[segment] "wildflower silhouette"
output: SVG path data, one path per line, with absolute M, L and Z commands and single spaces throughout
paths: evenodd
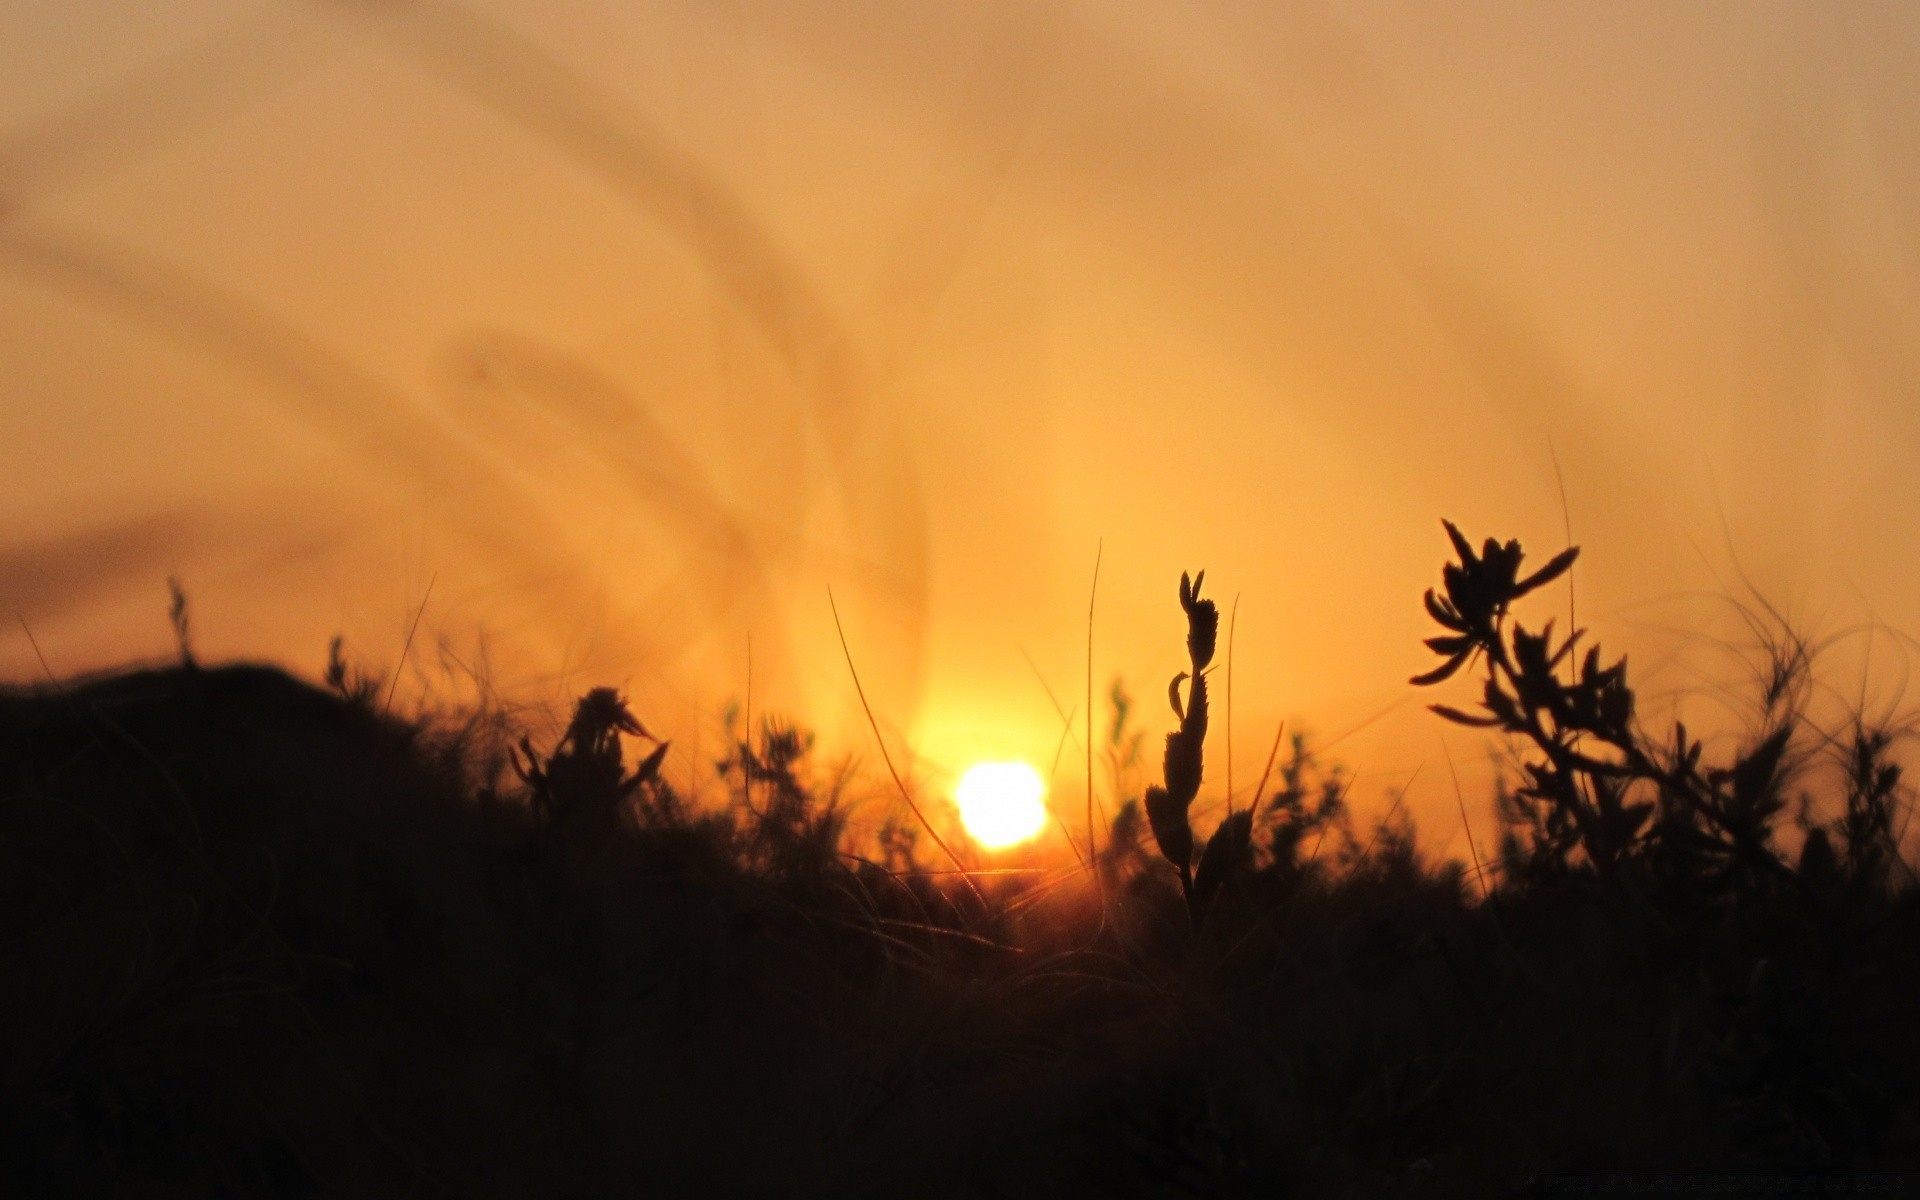
M 656 739 L 643 727 L 614 688 L 591 689 L 577 703 L 575 713 L 562 739 L 544 762 L 524 736 L 511 763 L 530 790 L 531 806 L 555 827 L 579 820 L 594 822 L 616 819 L 637 789 L 657 777 L 669 743 Z M 638 736 L 658 743 L 630 774 L 626 773 L 620 734 Z
M 1769 846 L 1770 829 L 1785 803 L 1786 754 L 1796 721 L 1786 715 L 1725 768 L 1701 768 L 1702 745 L 1677 721 L 1667 745 L 1652 745 L 1634 728 L 1635 696 L 1627 681 L 1625 657 L 1603 666 L 1599 646 L 1589 646 L 1577 670 L 1564 680 L 1558 674 L 1586 633 L 1578 628 L 1556 642 L 1552 620 L 1536 633 L 1510 618 L 1510 604 L 1567 573 L 1580 551 L 1569 547 L 1525 579 L 1518 573 L 1524 554 L 1518 542 L 1487 540 L 1479 553 L 1451 522 L 1443 522 L 1460 560 L 1443 567 L 1444 597 L 1426 592 L 1426 611 L 1449 631 L 1425 643 L 1446 661 L 1410 681 L 1423 687 L 1446 680 L 1479 655 L 1487 661 L 1480 715 L 1439 703 L 1429 707 L 1456 724 L 1497 729 L 1531 742 L 1545 760 L 1525 763 L 1526 783 L 1512 797 L 1521 822 L 1532 827 L 1534 866 L 1561 871 L 1577 848 L 1597 874 L 1611 877 L 1632 860 L 1667 876 L 1746 889 L 1761 880 L 1801 882 Z
M 1174 676 L 1168 687 L 1169 703 L 1181 726 L 1167 735 L 1163 763 L 1163 785 L 1149 786 L 1144 799 L 1149 823 L 1162 855 L 1176 868 L 1192 921 L 1197 926 L 1212 905 L 1229 872 L 1245 859 L 1251 835 L 1253 809 L 1227 816 L 1211 837 L 1194 865 L 1195 840 L 1188 814 L 1203 779 L 1203 752 L 1209 714 L 1206 673 L 1217 647 L 1219 615 L 1214 601 L 1200 598 L 1204 570 L 1191 578 L 1182 572 L 1179 598 L 1188 623 L 1187 644 L 1190 669 Z

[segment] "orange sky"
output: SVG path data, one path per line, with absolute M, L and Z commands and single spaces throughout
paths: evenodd
M 1454 827 L 1438 724 L 1403 680 L 1427 664 L 1419 599 L 1445 555 L 1440 516 L 1550 552 L 1563 538 L 1556 456 L 1582 561 L 1579 611 L 1649 690 L 1710 710 L 1736 566 L 1811 628 L 1920 627 L 1920 455 L 1920 11 L 1890 4 L 1047 3 L 237 3 L 61 0 L 0 8 L 0 610 L 23 617 L 58 672 L 166 652 L 165 576 L 186 581 L 202 656 L 270 657 L 316 672 L 335 632 L 369 662 L 390 667 L 431 585 L 417 663 L 474 662 L 484 636 L 495 682 L 536 700 L 611 681 L 690 748 L 753 674 L 755 707 L 799 714 L 841 747 L 867 748 L 826 600 L 831 586 L 869 694 L 887 727 L 939 770 L 982 756 L 1051 760 L 1060 726 L 1041 679 L 1069 706 L 1084 689 L 1087 589 L 1102 546 L 1094 671 L 1128 678 L 1151 732 L 1164 730 L 1163 681 L 1181 665 L 1177 574 L 1201 566 L 1224 610 L 1239 595 L 1235 781 L 1245 788 L 1281 715 L 1331 735 L 1401 703 L 1338 752 L 1361 769 L 1363 802 L 1422 768 L 1413 806 L 1443 845 Z M 18 680 L 40 669 L 19 629 L 0 635 L 0 671 Z M 1885 700 L 1900 681 L 1881 642 Z

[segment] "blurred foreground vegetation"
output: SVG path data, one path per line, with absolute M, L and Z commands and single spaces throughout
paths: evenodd
M 1481 706 L 1440 716 L 1496 729 L 1520 756 L 1499 842 L 1471 864 L 1427 861 L 1404 817 L 1356 829 L 1340 775 L 1296 738 L 1259 800 L 1202 837 L 1187 824 L 1200 776 L 1215 616 L 1197 581 L 1181 580 L 1191 670 L 1175 679 L 1163 780 L 1124 807 L 1080 870 L 962 876 L 926 847 L 907 812 L 863 846 L 847 835 L 847 776 L 815 767 L 805 735 L 772 721 L 737 733 L 700 799 L 671 786 L 673 755 L 610 690 L 588 693 L 559 740 L 538 746 L 495 714 L 388 716 L 378 686 L 335 660 L 322 687 L 265 667 L 193 664 L 179 598 L 182 665 L 0 694 L 0 1193 L 28 1196 L 1499 1196 L 1550 1192 L 1556 1176 L 1687 1171 L 1798 1179 L 1920 1170 L 1920 896 L 1900 839 L 1908 799 L 1889 728 L 1814 729 L 1783 679 L 1744 746 L 1716 765 L 1686 731 L 1642 727 L 1623 663 L 1516 621 L 1508 606 L 1566 570 L 1571 552 L 1524 577 L 1516 544 L 1473 546 L 1454 531 L 1457 559 L 1430 600 L 1442 665 L 1417 683 L 1480 670 Z M 1840 768 L 1815 796 L 1811 765 L 1824 753 Z

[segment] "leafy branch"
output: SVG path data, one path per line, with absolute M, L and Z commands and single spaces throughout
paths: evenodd
M 1454 723 L 1502 731 L 1530 742 L 1540 757 L 1524 764 L 1525 783 L 1514 795 L 1521 819 L 1533 826 L 1535 858 L 1563 867 L 1577 848 L 1600 876 L 1611 877 L 1633 861 L 1663 870 L 1746 882 L 1758 877 L 1796 878 L 1769 846 L 1770 828 L 1785 803 L 1786 756 L 1794 725 L 1784 719 L 1725 768 L 1702 768 L 1702 745 L 1677 721 L 1670 740 L 1656 747 L 1638 730 L 1625 657 L 1605 664 L 1598 645 L 1588 646 L 1576 670 L 1567 671 L 1586 632 L 1578 628 L 1557 640 L 1552 620 L 1535 633 L 1510 616 L 1511 604 L 1568 573 L 1579 548 L 1564 549 L 1531 575 L 1520 575 L 1524 554 L 1519 542 L 1487 539 L 1478 552 L 1452 522 L 1443 522 L 1459 560 L 1443 567 L 1443 594 L 1426 591 L 1425 609 L 1447 631 L 1425 642 L 1444 662 L 1410 681 L 1423 687 L 1438 684 L 1478 660 L 1485 664 L 1479 713 L 1435 703 L 1431 710 Z

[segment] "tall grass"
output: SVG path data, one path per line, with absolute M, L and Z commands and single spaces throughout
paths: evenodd
M 1398 797 L 1371 827 L 1354 819 L 1350 777 L 1296 731 L 1247 806 L 1199 831 L 1218 615 L 1196 575 L 1178 589 L 1184 640 L 1157 783 L 1123 796 L 1085 869 L 958 875 L 907 813 L 858 838 L 847 815 L 889 792 L 856 772 L 821 765 L 805 731 L 767 715 L 729 723 L 725 748 L 691 793 L 668 782 L 674 755 L 613 690 L 589 691 L 555 737 L 507 736 L 499 713 L 388 713 L 382 684 L 332 649 L 322 689 L 264 667 L 183 665 L 0 693 L 0 946 L 0 1190 L 23 1195 L 1453 1195 L 1522 1195 L 1566 1174 L 1633 1171 L 1853 1173 L 1920 1168 L 1919 1044 L 1909 1000 L 1920 987 L 1920 912 L 1900 838 L 1911 795 L 1895 755 L 1902 734 L 1865 719 L 1824 733 L 1788 703 L 1725 760 L 1711 761 L 1691 730 L 1643 726 L 1623 662 L 1521 617 L 1522 602 L 1573 564 L 1572 550 L 1527 575 L 1517 543 L 1473 545 L 1449 525 L 1455 557 L 1428 602 L 1442 665 L 1422 682 L 1472 675 L 1478 707 L 1441 706 L 1441 716 L 1494 729 L 1522 752 L 1497 853 L 1470 890 L 1464 865 L 1427 857 Z M 1125 779 L 1134 735 L 1118 689 L 1107 743 L 1114 779 Z

